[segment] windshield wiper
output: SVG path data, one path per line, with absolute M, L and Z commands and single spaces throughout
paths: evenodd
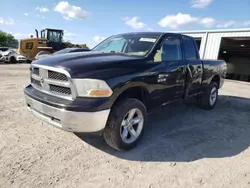
M 115 51 L 111 50 L 113 51 L 110 51 L 110 53 L 120 53 L 125 54 L 123 52 L 119 52 Z
M 115 51 L 112 50 L 112 51 L 109 52 L 112 53 L 124 54 L 129 55 L 127 53 Z

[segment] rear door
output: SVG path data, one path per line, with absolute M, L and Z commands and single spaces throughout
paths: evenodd
M 186 36 L 182 36 L 183 46 L 184 53 L 185 57 L 185 60 L 187 64 L 187 78 L 185 84 L 185 97 L 194 95 L 199 91 L 202 81 L 203 69 L 202 62 L 199 57 L 198 49 L 196 45 L 195 40 L 191 37 Z

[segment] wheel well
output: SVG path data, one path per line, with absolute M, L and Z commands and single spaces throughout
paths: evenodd
M 145 88 L 141 87 L 134 87 L 130 88 L 122 92 L 118 97 L 115 102 L 116 103 L 126 98 L 134 98 L 140 101 L 147 107 L 147 102 L 149 97 L 149 93 L 148 92 Z
M 14 56 L 10 56 L 9 59 L 9 61 L 12 60 L 16 61 L 16 57 Z
M 218 86 L 219 88 L 220 84 L 220 79 L 219 75 L 215 75 L 212 79 L 211 82 L 215 82 Z
M 36 55 L 49 54 L 50 54 L 52 53 L 48 50 L 41 50 L 43 51 L 39 51 Z

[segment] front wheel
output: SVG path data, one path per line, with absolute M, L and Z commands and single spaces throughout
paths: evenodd
M 204 94 L 200 100 L 199 103 L 201 107 L 202 108 L 208 110 L 210 110 L 214 108 L 217 102 L 218 96 L 218 87 L 217 83 L 213 82 L 207 87 L 207 88 Z
M 129 98 L 120 102 L 113 107 L 108 121 L 103 133 L 103 136 L 106 143 L 115 149 L 120 150 L 127 150 L 131 149 L 136 146 L 136 145 L 141 138 L 142 137 L 147 120 L 147 115 L 146 108 L 142 102 L 136 99 Z
M 9 60 L 9 63 L 13 64 L 18 62 L 17 61 L 15 57 L 11 56 Z

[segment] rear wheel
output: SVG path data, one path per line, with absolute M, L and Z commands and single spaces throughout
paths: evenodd
M 114 148 L 118 150 L 127 150 L 131 149 L 136 146 L 136 145 L 141 138 L 143 134 L 145 125 L 147 121 L 147 114 L 146 109 L 143 103 L 136 99 L 129 98 L 122 101 L 117 104 L 112 108 L 111 113 L 103 134 L 104 139 L 107 143 L 109 145 Z
M 200 100 L 199 103 L 201 107 L 202 108 L 208 110 L 210 110 L 214 108 L 217 102 L 218 96 L 218 87 L 217 83 L 213 82 L 211 82 L 211 83 L 206 90 L 204 94 Z

